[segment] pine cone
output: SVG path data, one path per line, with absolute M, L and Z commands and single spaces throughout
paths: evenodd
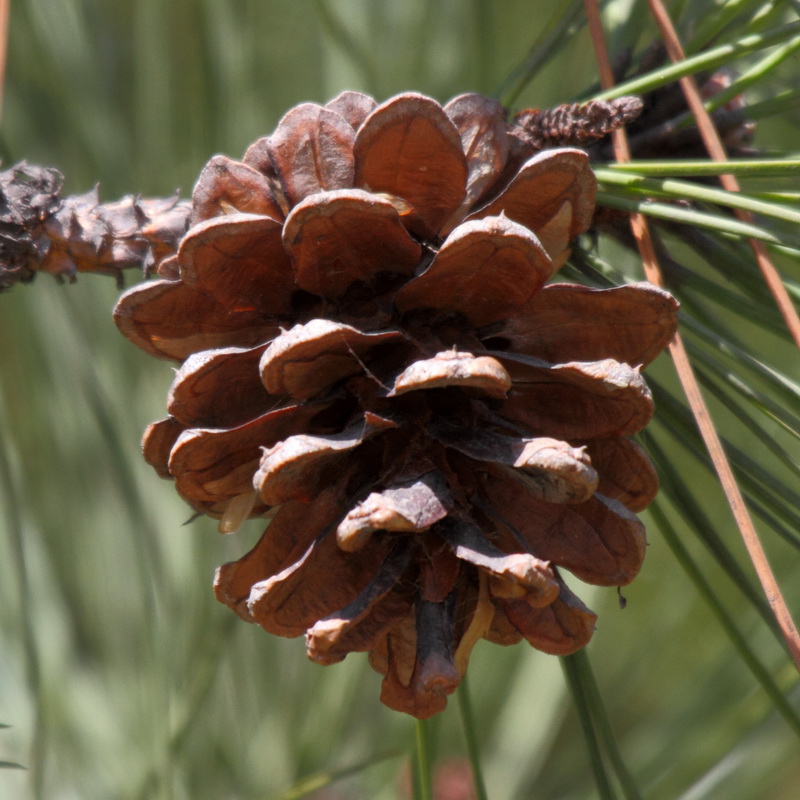
M 182 362 L 168 396 L 169 417 L 151 425 L 144 436 L 144 456 L 196 510 L 219 518 L 222 532 L 234 531 L 246 517 L 270 517 L 266 532 L 250 552 L 216 572 L 216 596 L 245 619 L 281 636 L 306 635 L 308 656 L 323 665 L 340 661 L 351 651 L 367 651 L 373 667 L 384 676 L 381 700 L 391 707 L 424 718 L 439 712 L 465 672 L 471 648 L 480 638 L 508 645 L 523 638 L 546 653 L 568 654 L 588 643 L 596 620 L 558 574 L 561 567 L 593 585 L 626 585 L 638 573 L 645 551 L 645 531 L 634 513 L 644 508 L 658 490 L 654 470 L 639 447 L 626 438 L 646 426 L 653 402 L 639 371 L 664 348 L 675 330 L 677 304 L 668 293 L 643 283 L 606 290 L 546 282 L 567 257 L 569 241 L 588 227 L 594 208 L 595 181 L 584 152 L 574 149 L 549 150 L 532 157 L 507 180 L 508 130 L 500 104 L 479 95 L 461 95 L 443 107 L 421 94 L 401 94 L 379 106 L 365 95 L 347 91 L 323 107 L 308 103 L 290 110 L 272 135 L 253 144 L 240 163 L 218 155 L 208 163 L 194 190 L 192 223 L 175 257 L 159 266 L 162 278 L 124 293 L 114 315 L 123 334 L 152 355 Z

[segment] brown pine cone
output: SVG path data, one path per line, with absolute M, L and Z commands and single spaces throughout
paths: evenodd
M 669 294 L 643 283 L 606 290 L 546 282 L 567 257 L 569 241 L 588 227 L 594 208 L 595 181 L 584 152 L 574 149 L 547 150 L 527 160 L 509 179 L 508 130 L 500 104 L 477 94 L 459 96 L 443 107 L 421 94 L 402 94 L 383 103 L 348 91 L 324 106 L 307 103 L 290 110 L 272 135 L 253 144 L 240 163 L 218 155 L 209 162 L 194 189 L 192 223 L 176 256 L 160 265 L 161 279 L 132 289 L 121 297 L 114 316 L 123 334 L 154 356 L 183 361 L 168 396 L 169 417 L 147 428 L 144 456 L 194 508 L 219 519 L 222 532 L 234 531 L 246 517 L 270 517 L 266 531 L 251 552 L 217 570 L 216 595 L 243 618 L 283 637 L 305 634 L 309 657 L 323 665 L 340 661 L 351 651 L 367 651 L 373 667 L 384 676 L 381 700 L 391 707 L 424 718 L 441 711 L 464 673 L 472 646 L 481 638 L 508 645 L 523 638 L 546 653 L 569 654 L 589 642 L 596 616 L 562 582 L 560 567 L 591 584 L 626 585 L 638 573 L 645 551 L 645 532 L 636 515 L 657 493 L 657 477 L 642 450 L 627 438 L 647 425 L 654 408 L 639 370 L 663 349 L 675 331 L 677 304 Z

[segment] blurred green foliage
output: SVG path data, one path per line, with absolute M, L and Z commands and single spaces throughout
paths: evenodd
M 43 277 L 0 298 L 0 720 L 13 726 L 0 736 L 0 757 L 28 769 L 0 769 L 0 797 L 24 800 L 267 800 L 311 773 L 341 769 L 393 750 L 412 751 L 413 722 L 378 703 L 379 679 L 359 657 L 327 670 L 305 661 L 302 642 L 276 639 L 242 622 L 215 601 L 209 587 L 215 565 L 245 553 L 263 527 L 253 520 L 236 536 L 221 538 L 210 519 L 185 523 L 191 512 L 140 459 L 136 444 L 146 423 L 161 416 L 173 371 L 136 350 L 117 333 L 109 315 L 119 291 L 109 279 L 87 276 L 70 288 Z M 557 37 L 551 61 L 529 82 L 516 73 L 545 29 L 555 5 L 539 0 L 62 0 L 25 0 L 13 4 L 0 150 L 5 164 L 24 159 L 63 170 L 68 192 L 83 192 L 99 181 L 105 201 L 126 193 L 188 195 L 201 166 L 215 152 L 238 156 L 298 101 L 324 101 L 346 88 L 372 92 L 380 99 L 409 88 L 444 100 L 463 91 L 499 92 L 522 86 L 515 107 L 552 105 L 588 95 L 595 83 L 594 59 L 585 28 Z M 625 592 L 624 612 L 614 591 L 580 587 L 581 596 L 601 617 L 588 653 L 620 748 L 642 796 L 652 800 L 797 800 L 800 775 L 797 738 L 756 680 L 666 542 L 665 525 L 674 530 L 761 663 L 799 713 L 798 677 L 759 613 L 693 533 L 704 521 L 673 492 L 658 501 L 661 528 L 646 514 L 651 544 L 643 573 Z M 481 642 L 471 662 L 470 683 L 489 795 L 496 800 L 587 800 L 596 796 L 586 750 L 558 661 L 522 646 L 506 649 Z M 796 467 L 800 453 L 791 420 L 800 414 L 795 388 L 750 369 L 689 329 L 689 343 L 720 368 L 707 379 L 722 391 L 709 399 L 723 434 L 767 474 L 742 464 L 764 491 L 762 503 L 788 534 L 783 539 L 762 521 L 766 545 L 792 609 L 800 609 L 797 508 L 780 488 L 798 484 L 775 444 Z M 751 355 L 800 380 L 797 354 L 787 342 L 749 265 L 735 281 L 725 263 L 705 264 L 675 235 L 669 251 L 692 271 L 675 288 L 689 312 L 735 332 Z M 692 454 L 697 442 L 679 428 L 681 403 L 656 419 L 651 440 L 748 578 L 753 579 L 724 499 L 712 476 Z M 685 40 L 711 17 L 735 6 L 729 38 L 793 18 L 770 3 L 675 2 Z M 376 761 L 318 798 L 400 798 L 404 756 Z M 614 1 L 604 11 L 613 51 L 640 50 L 656 37 L 643 3 Z M 776 153 L 796 147 L 799 110 L 787 103 L 761 122 L 755 144 Z M 432 725 L 439 757 L 465 753 L 456 700 Z M 791 415 L 783 424 L 742 400 L 744 419 L 726 406 L 736 378 Z M 794 55 L 752 89 L 752 102 L 775 96 L 795 82 L 800 64 Z M 634 255 L 602 240 L 598 258 L 629 280 L 641 275 Z M 649 372 L 655 384 L 676 392 L 671 365 L 663 356 Z M 797 191 L 796 181 L 750 183 L 751 191 Z M 786 256 L 780 263 L 797 285 L 798 261 Z

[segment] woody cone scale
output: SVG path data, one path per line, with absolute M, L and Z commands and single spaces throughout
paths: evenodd
M 657 477 L 642 449 L 629 439 L 651 419 L 654 403 L 640 372 L 667 344 L 676 329 L 677 303 L 669 294 L 644 282 L 603 290 L 549 280 L 567 258 L 570 241 L 589 227 L 594 209 L 595 179 L 582 149 L 537 150 L 509 124 L 499 103 L 476 94 L 461 95 L 443 106 L 421 94 L 401 94 L 380 105 L 366 95 L 347 91 L 324 106 L 307 103 L 288 111 L 272 135 L 254 143 L 240 162 L 216 155 L 205 167 L 194 190 L 190 224 L 176 254 L 158 265 L 159 277 L 125 292 L 114 310 L 123 335 L 153 356 L 180 362 L 167 402 L 168 417 L 149 426 L 143 439 L 145 458 L 195 510 L 219 519 L 222 532 L 234 532 L 247 517 L 269 519 L 254 549 L 217 570 L 215 592 L 240 617 L 280 636 L 305 636 L 308 656 L 329 665 L 358 650 L 383 677 L 381 701 L 421 719 L 440 712 L 465 673 L 471 649 L 481 639 L 508 645 L 524 639 L 543 652 L 566 655 L 587 644 L 596 618 L 564 583 L 563 570 L 590 584 L 621 587 L 637 576 L 645 553 L 645 530 L 636 515 L 657 493 Z

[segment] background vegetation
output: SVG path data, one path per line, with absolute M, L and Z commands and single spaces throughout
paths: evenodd
M 276 639 L 241 621 L 214 600 L 210 587 L 214 566 L 243 554 L 262 532 L 257 520 L 232 537 L 220 538 L 211 519 L 186 523 L 190 510 L 138 457 L 140 431 L 162 413 L 173 371 L 138 351 L 118 334 L 109 315 L 119 291 L 109 279 L 85 275 L 72 287 L 44 278 L 0 297 L 0 723 L 0 759 L 27 767 L 0 769 L 0 796 L 24 800 L 260 800 L 280 796 L 303 777 L 373 761 L 370 766 L 315 795 L 319 798 L 401 798 L 414 722 L 379 704 L 379 677 L 357 656 L 327 670 L 305 661 L 302 642 Z M 13 4 L 0 149 L 5 165 L 22 159 L 62 169 L 69 193 L 89 190 L 98 181 L 105 201 L 133 191 L 149 197 L 189 191 L 202 165 L 215 152 L 238 156 L 298 101 L 325 101 L 347 87 L 386 96 L 410 88 L 444 100 L 465 90 L 505 94 L 519 87 L 514 107 L 546 107 L 596 93 L 595 61 L 585 27 L 555 35 L 550 59 L 528 79 L 524 70 L 530 52 L 541 53 L 555 4 L 538 0 L 25 0 Z M 680 395 L 669 359 L 663 355 L 650 371 L 660 403 L 648 445 L 664 473 L 665 491 L 646 519 L 651 545 L 642 575 L 626 590 L 624 611 L 613 589 L 579 590 L 601 619 L 588 653 L 620 752 L 641 796 L 653 800 L 798 800 L 799 677 L 748 589 L 755 581 L 723 495 L 707 467 Z M 672 232 L 665 239 L 675 259 L 690 270 L 671 282 L 687 313 L 684 331 L 706 376 L 717 425 L 736 450 L 739 472 L 790 608 L 800 614 L 798 495 L 800 363 L 741 240 L 716 233 L 713 263 L 704 261 Z M 507 650 L 481 642 L 472 658 L 469 680 L 488 792 L 494 800 L 587 800 L 598 796 L 579 721 L 559 661 L 521 645 Z M 708 48 L 797 20 L 793 3 L 688 0 L 671 4 L 685 43 L 717 19 L 719 30 L 696 45 Z M 773 156 L 798 147 L 797 50 L 747 88 L 747 101 L 760 109 L 755 144 Z M 612 53 L 641 52 L 658 36 L 643 2 L 614 0 L 603 5 Z M 603 238 L 587 242 L 582 279 L 641 280 L 638 256 Z M 799 297 L 798 227 L 766 217 L 757 222 L 786 245 L 774 250 L 791 289 Z M 431 729 L 441 759 L 466 753 L 456 699 Z M 746 186 L 778 207 L 798 211 L 797 171 L 793 178 L 756 176 Z M 731 64 L 740 74 L 775 49 L 738 56 Z M 722 608 L 742 638 L 737 647 L 719 614 Z M 684 547 L 706 586 L 675 555 Z M 796 45 L 798 33 L 789 27 L 776 46 Z M 558 11 L 582 20 L 580 3 Z M 623 781 L 619 796 L 637 796 Z

